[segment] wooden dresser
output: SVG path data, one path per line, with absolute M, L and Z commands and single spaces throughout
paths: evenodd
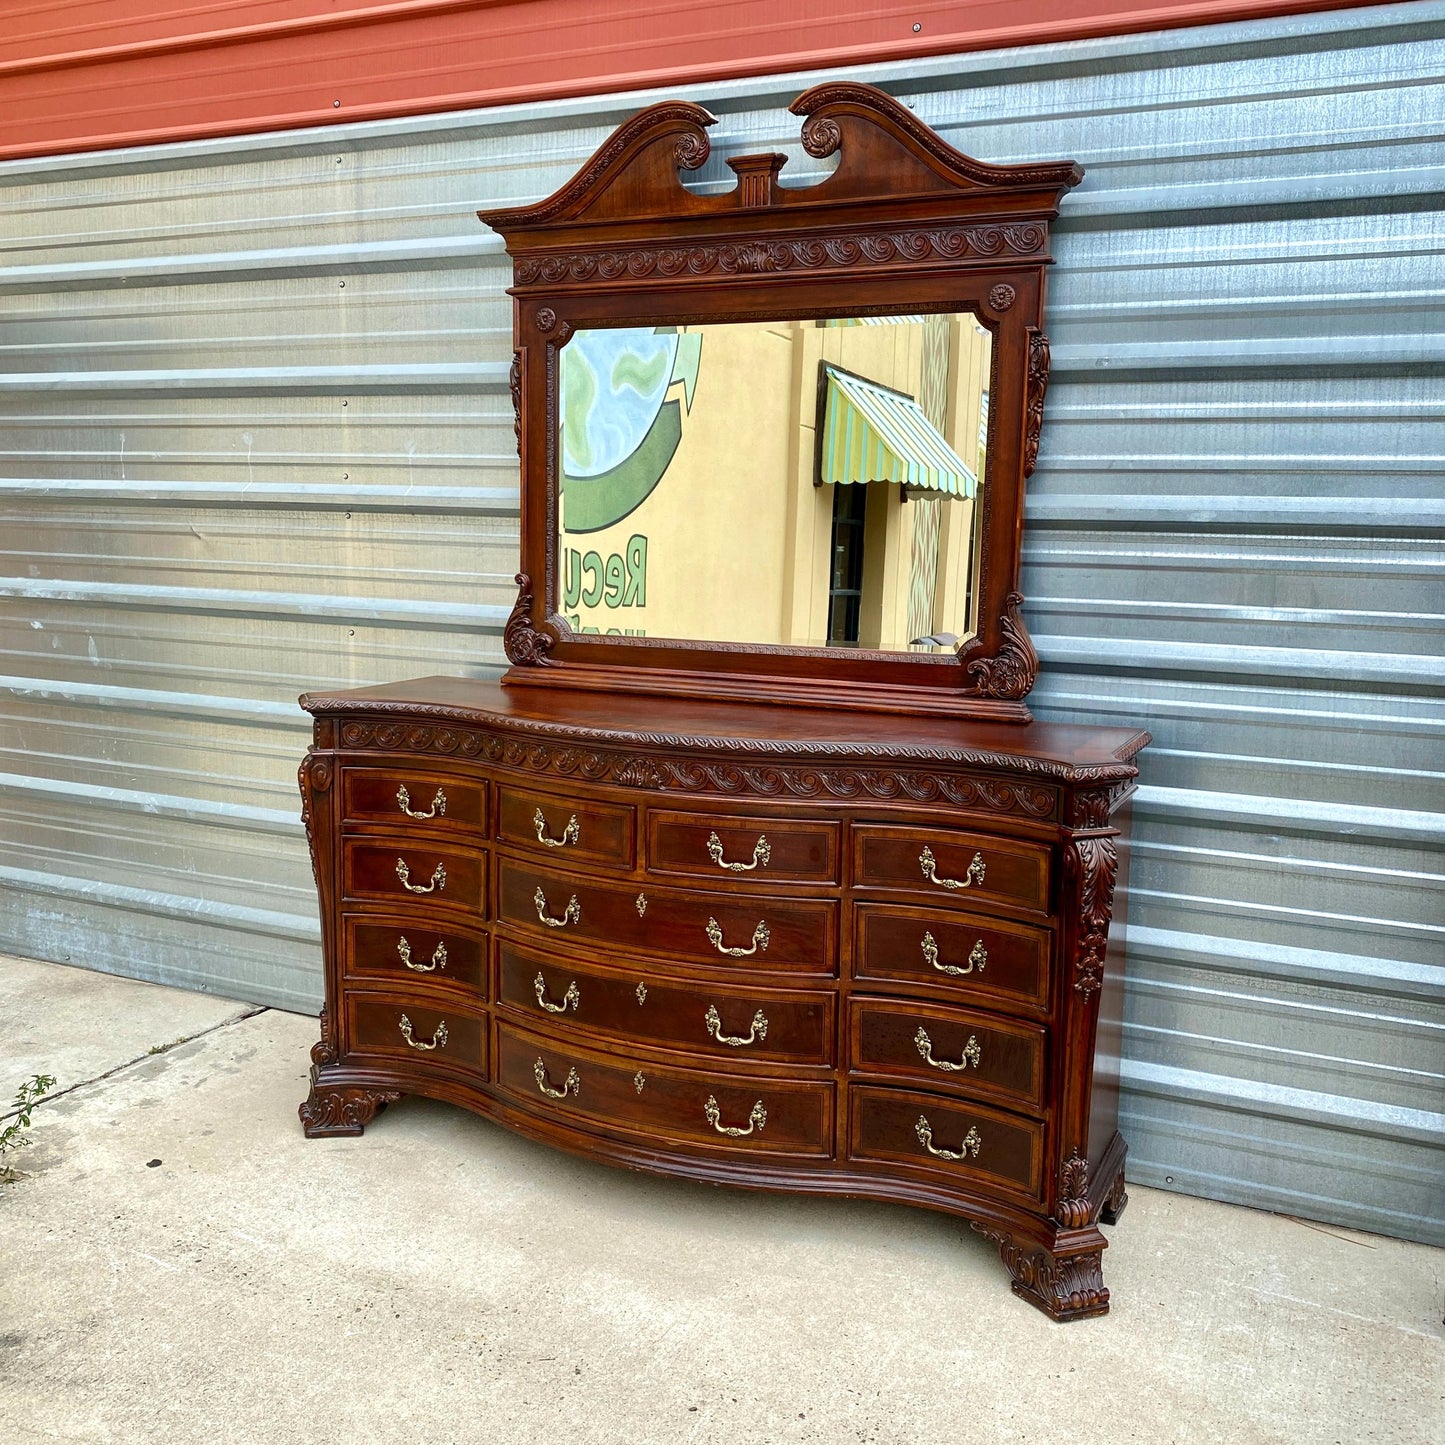
M 638 1168 L 718 1183 L 898 1200 L 957 1213 L 997 1244 L 1018 1293 L 1060 1320 L 1106 1311 L 1099 1225 L 1123 1208 L 1124 1144 L 1116 1128 L 1121 971 L 1106 939 L 1122 908 L 1127 806 L 1145 733 L 544 690 L 436 678 L 302 699 L 316 732 L 300 775 L 324 926 L 327 1002 L 302 1121 L 309 1136 L 359 1134 L 378 1108 L 408 1092 L 452 1101 L 545 1142 Z

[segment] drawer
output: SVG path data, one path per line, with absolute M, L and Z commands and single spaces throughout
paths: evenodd
M 964 1184 L 998 1184 L 1038 1199 L 1042 1180 L 1043 1124 L 960 1099 L 926 1093 L 860 1085 L 850 1087 L 850 1158 L 864 1162 L 911 1166 Z
M 636 970 L 623 972 L 525 950 L 507 941 L 499 949 L 498 1001 L 534 1018 L 537 1024 L 579 1030 L 646 1047 L 686 1050 L 697 1055 L 744 1063 L 755 1061 L 825 1065 L 833 1062 L 835 1033 L 833 993 L 739 988 L 727 985 L 681 982 Z
M 956 912 L 934 911 L 884 904 L 862 903 L 855 906 L 855 938 L 854 977 L 864 982 L 907 984 L 947 990 L 952 999 L 978 1001 L 1004 1010 L 1040 1013 L 1047 1008 L 1051 934 L 1044 929 Z
M 414 997 L 350 992 L 346 995 L 347 1055 L 365 1055 L 400 1060 L 423 1068 L 449 1068 L 486 1073 L 486 1017 L 482 1013 L 437 1001 L 418 1002 Z
M 709 815 L 650 810 L 647 819 L 647 871 L 660 874 L 754 882 L 791 881 L 827 884 L 838 882 L 840 825 L 836 823 L 727 815 Z
M 343 815 L 346 822 L 392 824 L 399 828 L 409 827 L 467 833 L 480 841 L 486 826 L 486 797 L 485 784 L 403 768 L 371 769 L 348 767 L 343 774 Z
M 487 985 L 487 956 L 485 935 L 449 927 L 440 929 L 405 918 L 384 919 L 352 915 L 345 919 L 344 963 L 348 976 L 376 976 L 395 982 L 423 980 L 427 983 L 460 985 L 476 996 L 485 997 Z
M 999 1096 L 1006 1104 L 1041 1109 L 1044 1097 L 1045 1031 L 1041 1027 L 1007 1022 L 965 1010 L 853 995 L 850 1005 L 850 1067 L 857 1071 L 889 1075 L 927 1087 L 954 1089 Z
M 996 905 L 1046 912 L 1049 904 L 1050 849 L 1047 845 L 941 828 L 917 828 L 864 824 L 853 828 L 855 888 L 901 890 L 925 895 L 933 902 L 944 901 L 987 911 Z
M 784 899 L 761 894 L 708 893 L 599 883 L 505 858 L 499 868 L 499 919 L 540 938 L 545 937 L 551 947 L 571 946 L 573 939 L 700 964 L 751 971 L 836 974 L 836 901 Z
M 499 790 L 498 813 L 498 839 L 505 843 L 534 850 L 540 855 L 554 855 L 557 860 L 574 857 L 597 862 L 613 863 L 630 870 L 634 857 L 635 810 L 630 805 L 564 798 L 539 791 L 503 786 Z
M 746 1156 L 777 1154 L 826 1158 L 832 1154 L 833 1083 L 739 1077 L 718 1071 L 662 1067 L 637 1059 L 600 1054 L 525 1033 L 496 1022 L 496 1081 L 499 1088 L 524 1104 L 530 1113 L 637 1133 L 652 1141 L 664 1140 Z
M 404 900 L 410 909 L 422 910 L 436 905 L 463 908 L 480 914 L 485 904 L 485 854 L 410 839 L 386 840 L 348 838 L 343 841 L 343 884 L 346 898 Z

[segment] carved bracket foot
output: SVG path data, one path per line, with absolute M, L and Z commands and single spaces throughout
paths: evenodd
M 1109 1291 L 1103 1282 L 1101 1265 L 1102 1247 L 1078 1253 L 1056 1255 L 1038 1245 L 1016 1243 L 1011 1235 L 974 1222 L 972 1228 L 996 1244 L 1003 1262 L 1010 1272 L 1013 1292 L 1058 1321 L 1063 1322 L 1106 1314 L 1109 1308 Z
M 1124 1171 L 1121 1169 L 1100 1212 L 1101 1222 L 1110 1225 L 1116 1224 L 1128 1203 L 1128 1196 L 1126 1188 Z
M 401 1098 L 400 1091 L 350 1086 L 329 1086 L 320 1081 L 313 1069 L 311 1089 L 307 1099 L 300 1105 L 298 1112 L 305 1136 L 311 1138 L 361 1135 L 365 1127 L 385 1105 Z

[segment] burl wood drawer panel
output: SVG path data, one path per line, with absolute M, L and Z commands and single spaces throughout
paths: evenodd
M 347 976 L 383 978 L 392 982 L 424 980 L 428 983 L 457 985 L 478 997 L 485 997 L 487 986 L 487 947 L 485 935 L 450 926 L 437 927 L 412 919 L 352 915 L 345 919 L 344 959 Z
M 398 828 L 434 829 L 480 836 L 486 825 L 486 795 L 485 784 L 403 768 L 371 769 L 350 767 L 343 774 L 343 813 L 346 822 L 395 824 Z
M 595 862 L 611 863 L 630 869 L 634 860 L 635 811 L 630 805 L 571 799 L 528 788 L 504 785 L 499 790 L 498 815 L 498 839 L 504 843 L 533 850 L 542 856 L 553 855 L 554 863 L 574 857 Z
M 1010 1022 L 961 1009 L 854 995 L 850 1002 L 850 1069 L 888 1075 L 926 1087 L 955 1089 L 999 1096 L 1003 1103 L 1032 1108 L 1043 1107 L 1046 1032 L 1042 1027 Z
M 399 1059 L 421 1067 L 438 1067 L 474 1071 L 486 1076 L 486 1015 L 430 998 L 422 1002 L 411 996 L 347 992 L 347 1053 Z
M 433 906 L 459 907 L 481 914 L 485 904 L 486 855 L 422 840 L 350 838 L 343 841 L 343 881 L 345 896 L 350 899 L 381 899 L 406 902 L 406 912 L 416 911 L 420 915 Z
M 974 1176 L 981 1183 L 999 1184 L 1036 1198 L 1040 1195 L 1043 1124 L 968 1101 L 933 1094 L 862 1085 L 850 1085 L 850 1158 L 866 1162 L 896 1164 L 919 1168 L 947 1179 Z
M 786 881 L 828 884 L 838 882 L 840 857 L 840 824 L 833 822 L 650 810 L 647 819 L 647 862 L 649 873 L 761 883 Z
M 505 941 L 499 948 L 498 1000 L 546 1026 L 693 1053 L 700 1064 L 708 1060 L 786 1062 L 821 1066 L 833 1062 L 835 1034 L 833 993 L 741 988 L 722 984 L 681 982 L 641 970 L 626 972 L 527 951 Z
M 745 1157 L 760 1153 L 826 1157 L 832 1153 L 833 1084 L 731 1076 L 721 1071 L 687 1070 L 592 1052 L 521 1032 L 500 1021 L 496 1023 L 496 1084 L 541 1118 L 553 1114 L 569 1122 L 593 1122 L 659 1139 L 724 1150 Z
M 964 1004 L 973 1001 L 1006 1011 L 1039 1014 L 1047 1008 L 1051 935 L 1044 929 L 956 912 L 862 902 L 855 907 L 855 946 L 853 974 L 860 982 L 915 985 L 947 990 L 950 998 Z
M 854 884 L 858 888 L 903 890 L 928 897 L 931 902 L 947 902 L 984 910 L 1000 905 L 1040 912 L 1048 911 L 1050 850 L 1046 845 L 942 828 L 861 824 L 853 826 Z
M 505 858 L 499 868 L 499 918 L 559 947 L 575 939 L 702 964 L 770 972 L 777 971 L 833 975 L 836 971 L 836 901 L 786 899 L 760 894 L 686 892 L 649 885 L 598 883 Z

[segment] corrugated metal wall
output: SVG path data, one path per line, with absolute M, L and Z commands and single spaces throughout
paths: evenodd
M 855 71 L 889 86 L 961 147 L 998 162 L 1073 155 L 1090 171 L 1060 222 L 1051 310 L 1055 374 L 1029 509 L 1026 592 L 1044 671 L 1034 698 L 1040 715 L 1146 725 L 1155 735 L 1136 812 L 1125 1118 L 1137 1180 L 1443 1242 L 1442 1161 L 1441 619 L 1445 457 L 1440 132 L 1445 109 L 1445 3 L 1418 4 Z M 0 167 L 0 493 L 4 508 L 1 944 L 16 951 L 308 1009 L 321 994 L 315 911 L 292 777 L 307 734 L 293 699 L 301 689 L 495 668 L 516 558 L 516 468 L 505 374 L 510 338 L 504 255 L 471 213 L 546 194 L 644 97 L 630 96 Z M 712 85 L 692 93 L 722 116 L 716 150 L 788 149 L 799 179 L 811 172 L 783 108 L 808 77 Z M 702 179 L 731 184 L 719 159 Z

